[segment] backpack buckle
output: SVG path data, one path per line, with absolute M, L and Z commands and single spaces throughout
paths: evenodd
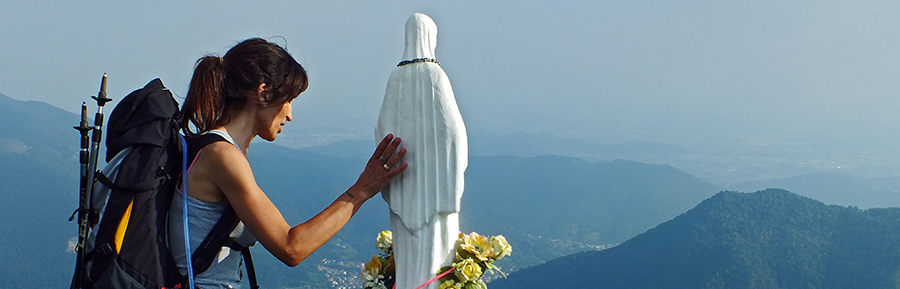
M 211 265 L 206 263 L 206 261 L 198 259 L 197 258 L 194 262 L 193 266 L 195 270 L 205 271 Z
M 98 253 L 102 256 L 107 257 L 113 254 L 113 250 L 111 245 L 108 243 L 104 243 L 96 249 Z

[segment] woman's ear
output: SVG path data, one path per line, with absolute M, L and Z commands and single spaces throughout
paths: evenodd
M 257 94 L 258 100 L 260 104 L 267 105 L 269 101 L 267 95 L 267 87 L 266 83 L 261 83 L 258 87 Z

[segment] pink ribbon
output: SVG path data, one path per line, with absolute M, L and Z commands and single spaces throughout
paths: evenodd
M 432 278 L 423 284 L 415 288 L 416 289 L 420 289 L 426 286 L 435 281 L 436 281 L 450 273 L 454 270 L 454 267 L 450 266 L 452 267 L 447 271 L 436 276 L 437 277 Z M 392 288 L 392 289 L 396 289 L 396 283 L 395 283 Z

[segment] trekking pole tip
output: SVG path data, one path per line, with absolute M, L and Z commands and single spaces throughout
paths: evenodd
M 80 131 L 84 134 L 85 134 L 93 128 L 89 126 L 88 125 L 88 119 L 87 112 L 88 108 L 87 107 L 86 102 L 83 101 L 82 105 L 81 114 L 81 120 L 79 124 L 79 126 L 75 126 L 74 128 Z
M 112 101 L 112 99 L 107 97 L 107 75 L 108 74 L 104 73 L 101 82 L 101 87 L 99 92 L 97 96 L 92 98 L 97 101 L 98 105 L 98 106 L 102 107 L 108 102 Z

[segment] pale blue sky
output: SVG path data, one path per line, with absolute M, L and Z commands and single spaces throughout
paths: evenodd
M 216 2 L 210 1 L 155 1 L 147 4 L 124 1 L 6 1 L 0 14 L 0 92 L 19 100 L 41 100 L 72 111 L 97 91 L 101 74 L 110 73 L 109 94 L 116 99 L 158 76 L 178 95 L 184 96 L 194 60 L 207 53 L 221 53 L 242 39 L 259 35 L 283 44 L 311 73 L 311 86 L 295 106 L 295 121 L 285 132 L 285 143 L 312 143 L 316 139 L 370 139 L 388 75 L 402 55 L 404 20 L 414 12 L 427 13 L 439 27 L 437 55 L 452 82 L 462 112 L 470 130 L 535 132 L 580 137 L 604 143 L 640 141 L 692 144 L 753 139 L 774 144 L 793 141 L 812 146 L 840 146 L 846 153 L 866 145 L 897 157 L 900 126 L 900 2 L 896 1 L 321 1 Z

